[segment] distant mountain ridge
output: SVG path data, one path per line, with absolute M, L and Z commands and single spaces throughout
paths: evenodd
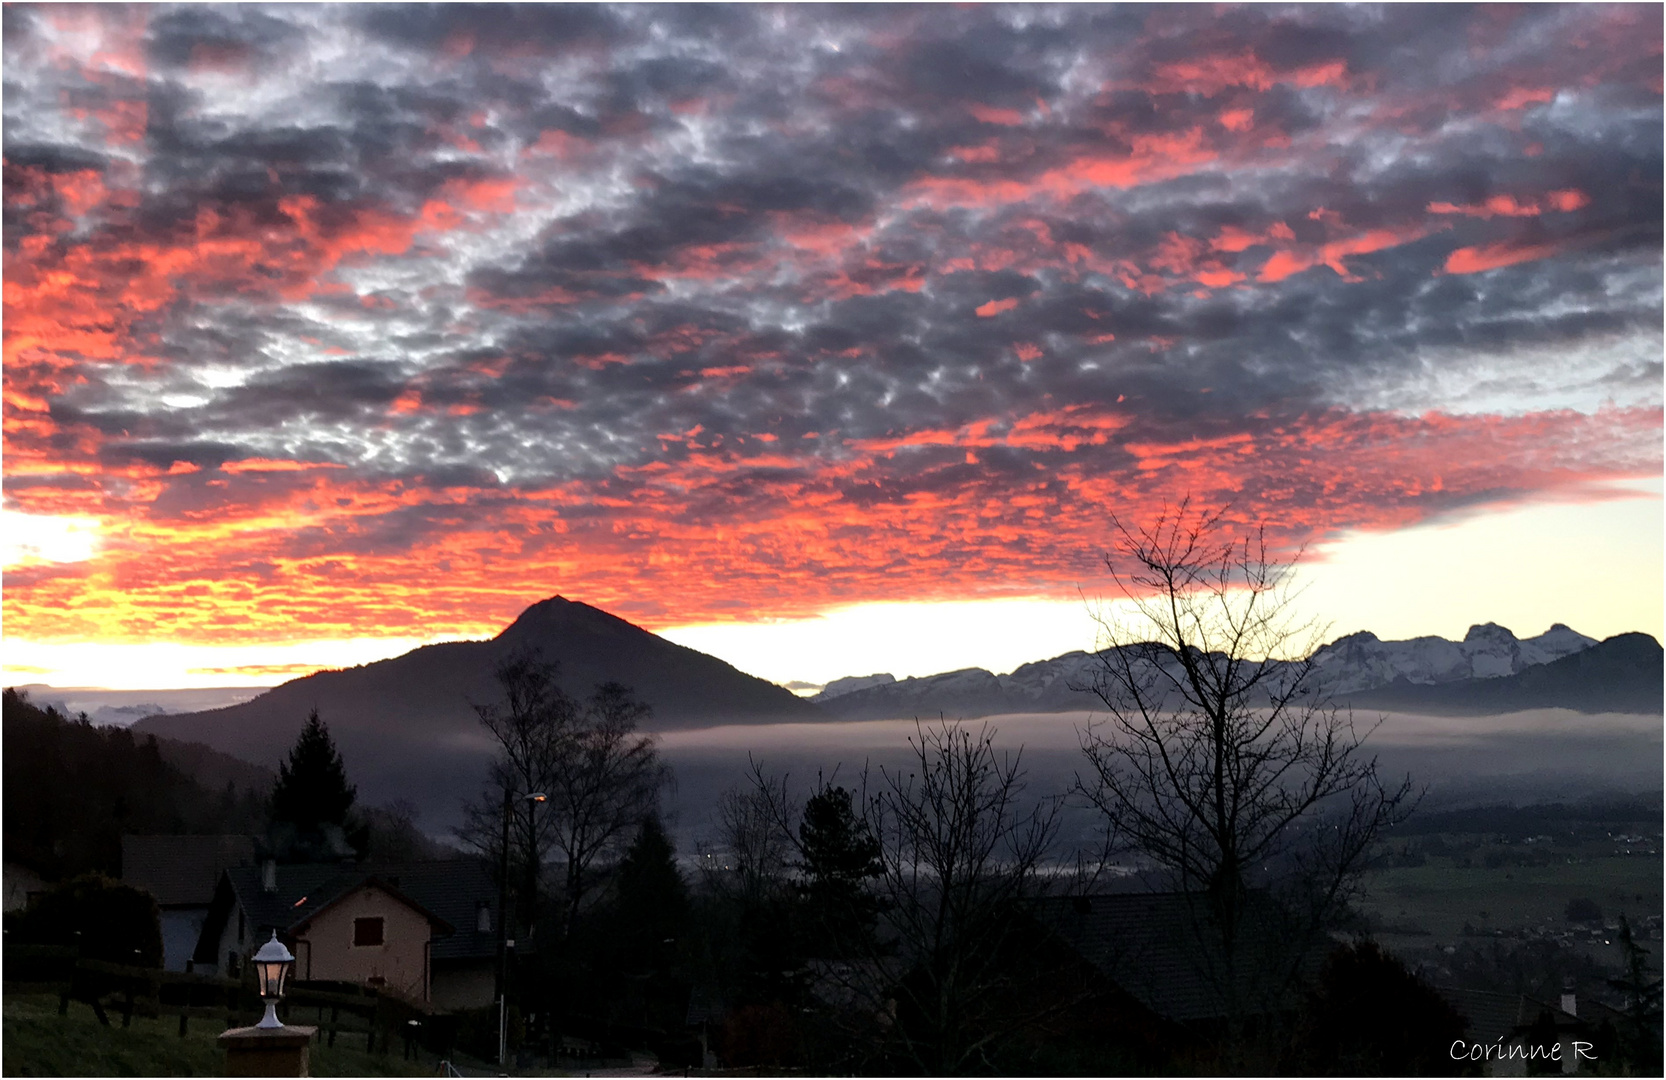
M 675 644 L 595 607 L 558 596 L 532 605 L 494 639 L 436 644 L 372 664 L 320 672 L 285 683 L 243 703 L 209 711 L 146 717 L 131 730 L 198 743 L 266 767 L 275 767 L 292 747 L 311 709 L 317 708 L 361 787 L 361 796 L 375 802 L 410 796 L 413 788 L 449 789 L 483 769 L 493 750 L 470 703 L 495 703 L 502 698 L 493 671 L 514 650 L 531 646 L 559 665 L 558 683 L 572 696 L 583 699 L 602 681 L 620 681 L 654 709 L 650 730 L 670 730 L 730 723 L 827 719 L 825 712 L 786 689 L 744 673 L 716 658 Z
M 1583 712 L 1662 713 L 1663 652 L 1659 641 L 1641 632 L 1613 636 L 1596 645 L 1543 664 L 1528 666 L 1509 676 L 1439 684 L 1415 684 L 1405 679 L 1351 695 L 1351 703 L 1359 707 L 1453 715 L 1502 713 L 1532 708 L 1565 708 Z
M 1537 637 L 1519 640 L 1509 629 L 1490 623 L 1472 626 L 1461 642 L 1431 636 L 1387 642 L 1368 632 L 1354 633 L 1322 647 L 1313 656 L 1321 691 L 1342 703 L 1416 702 L 1427 711 L 1486 711 L 1481 702 L 1517 702 L 1507 708 L 1564 707 L 1604 712 L 1624 702 L 1626 711 L 1658 711 L 1661 705 L 1658 642 L 1651 683 L 1645 650 L 1634 642 L 1614 649 L 1604 668 L 1617 682 L 1605 689 L 1572 676 L 1550 679 L 1526 674 L 1598 647 L 1598 642 L 1559 623 Z M 973 717 L 1006 713 L 1075 711 L 1094 708 L 1100 702 L 1086 691 L 1103 665 L 1094 653 L 1079 651 L 1023 665 L 1003 677 L 977 667 L 897 681 L 885 673 L 835 681 L 811 700 L 842 720 L 938 715 Z M 1641 634 L 1620 637 L 1654 641 Z M 1500 683 L 1489 690 L 1458 688 L 1483 687 Z
M 1390 684 L 1401 679 L 1416 685 L 1433 685 L 1471 679 L 1503 678 L 1593 647 L 1599 642 L 1558 623 L 1536 638 L 1517 639 L 1511 630 L 1490 622 L 1471 626 L 1462 641 L 1455 642 L 1433 635 L 1398 641 L 1383 641 L 1370 632 L 1353 633 L 1326 645 L 1313 655 L 1325 693 L 1348 694 Z

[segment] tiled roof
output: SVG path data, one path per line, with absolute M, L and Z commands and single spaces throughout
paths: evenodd
M 275 867 L 276 888 L 269 893 L 262 888 L 262 868 L 257 866 L 230 869 L 225 873 L 236 897 L 252 926 L 262 934 L 270 927 L 284 932 L 364 881 L 369 875 L 353 867 L 327 864 L 280 864 Z
M 1560 1007 L 1543 1002 L 1525 995 L 1439 987 L 1436 991 L 1465 1019 L 1472 1042 L 1489 1043 L 1529 1027 L 1544 1013 L 1549 1013 L 1558 1028 L 1579 1026 L 1582 1019 L 1564 1011 Z
M 304 921 L 335 900 L 368 881 L 376 881 L 444 923 L 447 927 L 437 928 L 430 954 L 434 960 L 468 959 L 495 956 L 496 933 L 477 931 L 478 905 L 485 901 L 493 912 L 494 932 L 496 927 L 497 890 L 481 861 L 470 859 L 451 860 L 383 865 L 370 868 L 325 864 L 292 864 L 276 866 L 277 888 L 269 894 L 261 889 L 261 867 L 245 867 L 228 871 L 229 881 L 248 918 L 258 927 L 290 928 Z
M 498 890 L 484 863 L 479 859 L 461 858 L 448 860 L 382 865 L 366 871 L 405 894 L 451 925 L 453 933 L 432 942 L 431 955 L 435 960 L 469 959 L 495 956 L 498 920 Z M 492 913 L 491 932 L 477 931 L 478 908 L 484 902 Z
M 1253 898 L 1240 940 L 1233 978 L 1229 980 L 1218 942 L 1210 932 L 1207 900 L 1200 895 L 1180 893 L 1136 893 L 1085 897 L 1053 897 L 1036 901 L 1032 909 L 1039 922 L 1107 978 L 1162 1018 L 1183 1022 L 1216 1018 L 1227 1014 L 1227 992 L 1233 983 L 1243 1008 L 1254 1013 L 1290 1006 L 1288 980 L 1268 973 L 1287 973 L 1292 961 L 1290 948 L 1279 931 L 1276 909 L 1266 900 Z M 1305 970 L 1318 961 L 1316 948 L 1302 965 Z
M 252 864 L 254 856 L 253 837 L 234 835 L 183 836 L 147 836 L 123 835 L 122 840 L 122 881 L 149 891 L 161 906 L 208 906 L 222 870 Z

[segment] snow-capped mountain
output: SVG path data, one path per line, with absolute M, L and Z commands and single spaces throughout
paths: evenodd
M 1559 623 L 1537 637 L 1519 640 L 1509 629 L 1492 623 L 1471 626 L 1460 643 L 1431 635 L 1402 641 L 1383 641 L 1370 632 L 1353 633 L 1321 648 L 1312 656 L 1322 688 L 1330 694 L 1351 693 L 1386 685 L 1402 678 L 1415 685 L 1426 685 L 1505 676 L 1585 650 L 1598 642 Z
M 883 685 L 897 682 L 891 673 L 879 673 L 874 675 L 843 677 L 829 682 L 816 694 L 810 699 L 817 702 L 878 685 Z
M 890 681 L 890 676 L 871 676 L 833 681 L 813 700 L 826 711 L 844 719 L 945 715 L 965 717 L 1003 713 L 1068 711 L 1094 708 L 1098 703 L 1089 691 L 1104 661 L 1093 653 L 1078 651 L 1024 665 L 1000 677 L 977 667 L 924 677 Z M 1509 629 L 1490 623 L 1471 627 L 1461 642 L 1431 636 L 1402 641 L 1384 641 L 1368 631 L 1349 635 L 1320 648 L 1313 656 L 1320 690 L 1330 696 L 1353 694 L 1395 684 L 1432 685 L 1506 677 L 1590 648 L 1598 642 L 1559 623 L 1537 637 L 1519 640 Z

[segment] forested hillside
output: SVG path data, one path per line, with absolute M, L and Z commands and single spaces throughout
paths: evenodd
M 90 871 L 119 875 L 122 834 L 257 833 L 263 828 L 266 792 L 249 773 L 242 785 L 230 780 L 224 788 L 211 791 L 166 759 L 157 739 L 64 717 L 54 709 L 39 709 L 18 691 L 6 689 L 3 702 L 4 859 L 55 880 Z

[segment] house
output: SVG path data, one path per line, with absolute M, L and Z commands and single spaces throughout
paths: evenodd
M 49 884 L 39 874 L 20 864 L 6 862 L 3 866 L 3 906 L 6 913 L 22 911 L 49 888 Z
M 437 1009 L 450 1010 L 484 1007 L 494 1001 L 497 946 L 496 911 L 499 897 L 494 879 L 483 860 L 465 858 L 450 860 L 390 864 L 374 871 L 452 925 L 453 933 L 432 942 L 430 957 L 432 968 L 432 1003 Z
M 1322 959 L 1322 940 L 1309 950 L 1297 950 L 1292 939 L 1301 937 L 1281 923 L 1277 907 L 1260 895 L 1251 893 L 1233 964 L 1226 964 L 1207 901 L 1201 894 L 1168 892 L 1048 897 L 1032 903 L 1031 914 L 1050 934 L 1052 939 L 1086 962 L 1105 980 L 1122 990 L 1153 1015 L 1167 1022 L 1188 1023 L 1221 1019 L 1234 1009 L 1242 1015 L 1294 1009 L 1299 977 L 1313 973 Z
M 386 988 L 443 1010 L 479 1007 L 492 1002 L 494 981 L 496 888 L 480 861 L 462 859 L 421 863 L 391 864 L 368 868 L 326 863 L 280 865 L 269 861 L 258 867 L 229 868 L 222 876 L 194 952 L 195 967 L 233 976 L 274 929 L 296 957 L 294 976 L 297 980 L 346 982 Z
M 255 854 L 254 837 L 237 835 L 179 836 L 147 836 L 122 835 L 121 879 L 124 883 L 146 890 L 156 898 L 160 911 L 165 970 L 186 971 L 215 892 L 216 882 L 225 868 L 252 866 Z
M 1594 1000 L 1580 1004 L 1572 992 L 1563 994 L 1558 1004 L 1551 1004 L 1526 995 L 1437 987 L 1437 991 L 1466 1021 L 1464 1045 L 1451 1048 L 1465 1060 L 1475 1062 L 1486 1076 L 1524 1076 L 1534 1073 L 1588 1074 L 1597 1071 L 1599 1047 L 1606 1054 L 1614 1025 L 1624 1022 L 1624 1015 Z
M 1234 1022 L 1251 1034 L 1268 1018 L 1292 1014 L 1301 1004 L 1301 986 L 1317 972 L 1329 940 L 1301 933 L 1264 894 L 1250 894 L 1231 964 L 1225 958 L 1206 897 L 1196 893 L 1150 892 L 1040 898 L 1024 905 L 1035 931 L 1020 938 L 1027 963 L 1041 976 L 1033 980 L 1053 1000 L 1030 1005 L 1033 1012 L 1047 1016 L 1032 1037 L 1051 1043 L 1076 1045 L 1101 1056 L 1099 1066 L 1116 1071 L 1213 1071 L 1217 1040 Z

